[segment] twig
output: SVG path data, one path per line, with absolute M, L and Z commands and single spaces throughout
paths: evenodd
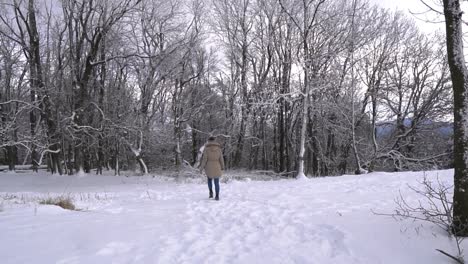
M 465 262 L 461 259 L 454 256 L 442 250 L 438 249 L 435 249 L 444 255 L 454 260 L 458 263 L 460 264 L 464 264 Z

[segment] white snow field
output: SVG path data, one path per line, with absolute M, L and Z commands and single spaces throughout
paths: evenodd
M 314 263 L 319 264 L 386 263 L 407 264 L 422 263 L 451 263 L 449 259 L 434 249 L 441 249 L 455 255 L 457 244 L 435 225 L 408 220 L 398 221 L 390 217 L 376 215 L 372 212 L 393 213 L 396 206 L 394 200 L 400 193 L 411 203 L 417 203 L 420 198 L 407 185 L 417 186 L 424 172 L 390 173 L 372 173 L 365 175 L 318 178 L 299 180 L 257 181 L 232 181 L 221 184 L 221 201 L 209 200 L 207 188 L 201 179 L 194 181 L 176 181 L 160 175 L 155 177 L 98 176 L 94 175 L 68 176 L 50 175 L 46 173 L 15 173 L 1 172 L 0 177 L 0 263 L 194 263 Z M 80 211 L 65 210 L 57 206 L 38 204 L 41 199 L 63 195 L 72 197 Z M 449 183 L 453 181 L 453 170 L 426 172 L 428 179 Z M 468 247 L 466 243 L 462 245 L 467 253 Z

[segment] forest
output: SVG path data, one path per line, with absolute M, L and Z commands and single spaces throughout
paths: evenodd
M 7 0 L 0 3 L 0 163 L 13 170 L 20 165 L 30 165 L 34 170 L 45 166 L 51 173 L 72 174 L 80 172 L 101 174 L 103 170 L 111 170 L 118 174 L 123 170 L 133 170 L 145 175 L 155 170 L 184 170 L 196 166 L 199 151 L 209 136 L 215 136 L 222 145 L 227 168 L 272 171 L 286 177 L 299 175 L 320 176 L 386 171 L 441 169 L 453 167 L 453 97 L 444 32 L 427 33 L 420 30 L 412 17 L 376 6 L 363 0 L 53 0 Z

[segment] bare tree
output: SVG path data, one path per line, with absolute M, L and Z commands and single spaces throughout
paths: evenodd
M 309 112 L 310 97 L 312 82 L 315 81 L 316 75 L 312 70 L 313 63 L 313 59 L 309 45 L 309 40 L 310 36 L 317 27 L 317 16 L 321 6 L 326 0 L 304 0 L 297 3 L 292 2 L 287 7 L 282 0 L 278 2 L 297 28 L 299 32 L 302 51 L 302 58 L 301 65 L 303 69 L 304 81 L 302 93 L 303 99 L 302 121 L 299 147 L 298 164 L 298 169 L 297 178 L 305 177 L 304 158 L 306 145 L 307 129 L 307 124 L 309 117 Z M 298 6 L 300 9 L 296 10 Z
M 254 14 L 253 1 L 249 0 L 241 0 L 231 1 L 223 0 L 221 1 L 213 1 L 214 5 L 214 12 L 217 19 L 215 26 L 228 51 L 228 55 L 231 65 L 231 75 L 230 79 L 233 90 L 232 99 L 230 103 L 233 106 L 236 95 L 240 95 L 240 111 L 238 119 L 239 125 L 236 134 L 235 141 L 235 149 L 232 153 L 232 159 L 228 159 L 228 164 L 239 167 L 243 151 L 247 125 L 250 114 L 250 97 L 249 84 L 250 54 L 249 50 L 251 45 L 254 22 Z M 231 113 L 231 118 L 235 117 L 234 113 Z M 230 131 L 236 127 L 234 125 Z
M 0 62 L 2 66 L 0 72 L 0 82 L 2 83 L 2 87 L 0 90 L 0 117 L 1 121 L 0 132 L 2 140 L 0 144 L 6 151 L 5 155 L 9 170 L 15 170 L 15 166 L 17 162 L 18 142 L 19 142 L 18 133 L 18 121 L 21 113 L 20 109 L 24 109 L 27 104 L 18 107 L 20 98 L 16 98 L 15 91 L 20 91 L 23 84 L 24 76 L 27 68 L 23 66 L 24 70 L 20 72 L 16 72 L 21 68 L 21 53 L 17 51 L 18 47 L 17 43 L 10 40 L 3 35 L 0 34 Z
M 73 89 L 74 100 L 73 107 L 73 121 L 76 132 L 74 147 L 74 159 L 76 171 L 89 171 L 88 159 L 89 155 L 85 151 L 85 136 L 89 129 L 93 130 L 89 123 L 90 116 L 89 114 L 91 98 L 90 97 L 91 93 L 90 86 L 95 68 L 106 61 L 100 61 L 98 56 L 100 48 L 111 29 L 120 20 L 131 10 L 141 2 L 140 0 L 127 0 L 116 2 L 106 2 L 96 3 L 92 1 L 80 1 L 70 0 L 63 3 L 63 10 L 67 24 L 69 47 L 69 56 L 72 79 L 71 85 Z

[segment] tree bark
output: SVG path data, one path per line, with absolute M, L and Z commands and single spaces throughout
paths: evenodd
M 10 54 L 4 54 L 4 68 L 5 74 L 4 78 L 5 82 L 4 85 L 5 89 L 3 95 L 2 92 L 3 92 L 0 88 L 0 102 L 6 102 L 11 100 L 11 85 L 13 70 L 13 64 L 10 57 L 9 58 Z M 5 155 L 8 166 L 8 171 L 14 171 L 17 160 L 17 145 L 11 145 L 6 147 L 6 151 Z M 1 126 L 3 130 L 8 123 L 12 122 L 10 114 L 12 108 L 11 104 L 4 104 L 0 105 L 0 115 L 2 123 Z M 7 132 L 8 134 L 7 138 L 3 140 L 17 141 L 17 128 Z M 1 71 L 0 72 L 0 79 L 2 78 Z
M 31 84 L 31 101 L 33 104 L 36 100 L 37 95 L 39 95 L 41 99 L 40 104 L 42 121 L 46 123 L 49 144 L 48 149 L 52 151 L 49 155 L 51 168 L 51 172 L 62 174 L 61 165 L 59 159 L 59 140 L 57 132 L 57 126 L 52 114 L 52 108 L 48 92 L 44 84 L 44 78 L 42 74 L 42 65 L 40 51 L 40 41 L 37 26 L 35 12 L 36 14 L 34 0 L 29 0 L 28 7 L 28 21 L 24 21 L 27 25 L 29 37 L 29 46 L 28 50 Z M 34 137 L 37 124 L 36 114 L 33 109 L 30 113 L 31 133 Z M 33 163 L 33 169 L 37 170 L 37 154 L 33 146 L 31 155 Z
M 447 52 L 449 65 L 453 87 L 454 107 L 454 168 L 455 166 L 454 181 L 453 214 L 453 231 L 456 236 L 468 236 L 468 126 L 466 118 L 468 117 L 468 103 L 466 94 L 468 91 L 468 73 L 465 62 L 463 50 L 462 13 L 459 0 L 443 0 L 446 28 Z

